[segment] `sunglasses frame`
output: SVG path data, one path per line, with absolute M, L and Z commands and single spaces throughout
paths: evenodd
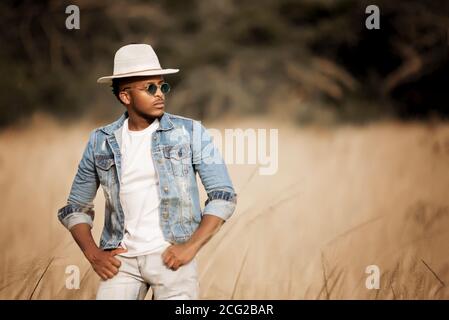
M 166 94 L 170 92 L 171 88 L 169 84 L 170 83 L 164 82 L 160 84 L 152 83 L 148 84 L 147 86 L 143 88 L 135 87 L 126 87 L 122 89 L 125 90 L 134 89 L 147 91 L 147 93 L 153 96 L 155 95 L 158 89 L 160 89 L 161 93 Z M 168 85 L 168 90 L 165 92 L 164 93 L 161 86 Z M 156 88 L 153 93 L 150 91 L 150 87 L 152 87 L 152 86 L 156 87 Z

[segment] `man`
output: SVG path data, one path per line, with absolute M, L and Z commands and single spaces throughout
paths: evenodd
M 67 204 L 58 211 L 58 218 L 70 232 L 95 271 L 101 278 L 96 299 L 143 299 L 151 286 L 154 299 L 197 299 L 199 290 L 197 269 L 195 256 L 201 248 L 219 229 L 235 210 L 237 196 L 222 159 L 205 128 L 197 121 L 165 112 L 165 95 L 171 90 L 162 75 L 179 72 L 179 69 L 162 69 L 152 47 L 145 44 L 132 44 L 121 48 L 115 53 L 113 75 L 97 79 L 99 83 L 112 83 L 113 91 L 118 99 L 127 109 L 117 121 L 92 131 L 73 182 Z M 105 195 L 105 221 L 99 247 L 95 244 L 91 232 L 94 216 L 93 201 L 100 183 Z M 200 207 L 196 173 L 198 173 L 208 195 L 203 212 Z

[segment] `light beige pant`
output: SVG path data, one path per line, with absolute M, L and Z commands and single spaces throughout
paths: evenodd
M 135 257 L 130 257 L 116 256 L 122 263 L 117 274 L 113 278 L 106 280 L 101 280 L 97 293 L 96 300 L 140 300 L 144 299 L 150 287 L 153 292 L 153 298 L 157 300 L 167 300 L 177 299 L 181 300 L 192 299 L 198 299 L 199 291 L 199 287 L 196 258 L 187 264 L 182 266 L 175 271 L 168 268 L 164 265 L 161 256 L 162 252 L 158 252 L 152 254 Z

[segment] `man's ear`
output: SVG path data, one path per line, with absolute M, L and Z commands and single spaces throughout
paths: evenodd
M 119 94 L 119 98 L 122 102 L 123 104 L 127 105 L 131 103 L 131 98 L 127 91 L 121 91 Z

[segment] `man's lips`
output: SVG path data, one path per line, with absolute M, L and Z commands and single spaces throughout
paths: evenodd
M 152 105 L 160 107 L 164 105 L 164 101 L 159 101 L 155 103 Z

